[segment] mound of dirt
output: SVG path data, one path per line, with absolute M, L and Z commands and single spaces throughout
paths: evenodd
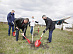
M 38 34 L 39 33 L 34 33 L 33 36 L 37 36 Z
M 40 48 L 47 49 L 50 47 L 46 44 L 40 43 L 42 44 L 38 47 L 35 47 L 35 41 L 32 42 L 34 43 L 30 43 L 29 47 L 30 45 L 30 49 L 36 50 Z

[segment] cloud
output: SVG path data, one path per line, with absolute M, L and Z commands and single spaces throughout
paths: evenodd
M 44 14 L 51 18 L 52 19 L 60 19 L 66 16 L 70 16 L 73 17 L 72 14 L 73 16 L 73 0 L 1 0 L 0 5 L 0 20 L 4 14 L 5 19 L 7 15 L 13 8 L 15 11 L 15 16 L 16 18 L 21 17 L 28 17 L 35 16 L 35 17 L 38 21 L 42 20 L 41 21 L 40 23 L 44 22 L 41 17 L 43 14 Z M 68 22 L 73 22 L 70 20 L 68 20 Z M 71 17 L 71 19 L 72 19 L 72 18 Z

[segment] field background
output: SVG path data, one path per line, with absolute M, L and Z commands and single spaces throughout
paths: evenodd
M 48 38 L 48 34 L 49 32 L 48 31 L 46 32 L 41 40 L 42 43 L 40 47 L 36 48 L 37 47 L 33 47 L 35 46 L 31 44 L 28 44 L 27 40 L 22 40 L 22 36 L 20 33 L 18 42 L 16 42 L 16 38 L 11 35 L 12 36 L 8 36 L 7 32 L 8 34 L 8 25 L 6 24 L 0 24 L 0 54 L 73 54 L 73 34 L 71 34 L 71 32 L 66 31 L 62 31 L 58 29 L 55 29 L 53 33 L 52 39 L 52 43 L 47 43 L 49 44 L 45 43 L 48 41 L 46 39 Z M 40 27 L 40 30 L 38 34 L 38 31 L 36 31 L 38 28 L 36 25 L 34 34 L 36 33 L 36 35 L 34 35 L 34 40 L 35 41 L 39 39 L 41 35 L 43 30 L 44 30 L 45 27 Z M 27 37 L 30 41 L 31 40 L 30 27 L 28 27 L 27 32 Z

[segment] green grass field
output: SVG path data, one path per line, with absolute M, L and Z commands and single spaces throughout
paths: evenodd
M 48 41 L 46 39 L 48 38 L 48 34 L 49 32 L 48 31 L 46 32 L 41 40 L 42 43 L 40 47 L 36 48 L 37 47 L 33 47 L 35 46 L 31 44 L 28 44 L 27 40 L 22 40 L 22 36 L 20 33 L 18 42 L 16 42 L 16 38 L 12 36 L 8 36 L 7 32 L 8 34 L 8 25 L 6 24 L 2 24 L 4 25 L 0 24 L 0 54 L 73 54 L 73 35 L 67 34 L 70 33 L 66 31 L 62 31 L 58 29 L 55 29 L 53 33 L 52 39 L 52 43 L 47 43 L 49 44 L 45 43 Z M 35 31 L 34 33 L 38 33 L 38 35 L 34 36 L 34 41 L 35 41 L 40 38 L 41 35 L 43 30 L 44 30 L 44 27 L 40 27 L 40 31 L 39 34 L 36 30 L 37 30 L 37 25 L 35 28 Z M 32 37 L 30 33 L 30 27 L 28 27 L 27 32 L 27 37 L 30 41 L 31 40 L 31 36 Z

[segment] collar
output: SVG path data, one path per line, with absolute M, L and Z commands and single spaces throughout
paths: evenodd
M 13 15 L 15 14 L 10 12 L 11 15 Z

